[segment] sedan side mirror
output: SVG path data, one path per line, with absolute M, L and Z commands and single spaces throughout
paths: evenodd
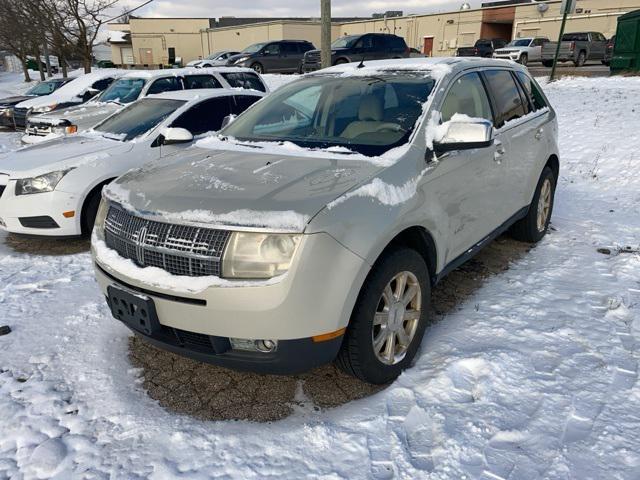
M 460 115 L 456 115 L 449 121 L 439 127 L 445 132 L 441 138 L 434 141 L 433 146 L 433 150 L 437 154 L 458 150 L 466 150 L 484 148 L 490 147 L 493 143 L 493 124 L 489 121 L 482 119 L 474 119 Z
M 161 134 L 163 137 L 162 145 L 168 145 L 188 143 L 193 141 L 193 135 L 187 130 L 183 128 L 166 128 L 162 130 Z
M 230 124 L 235 120 L 236 116 L 236 115 L 231 114 L 224 117 L 222 121 L 221 128 L 222 129 L 229 125 Z

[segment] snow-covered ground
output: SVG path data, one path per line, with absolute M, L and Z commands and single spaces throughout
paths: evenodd
M 640 388 L 637 377 L 640 354 L 640 253 L 619 252 L 619 248 L 640 246 L 640 150 L 640 78 L 565 79 L 544 87 L 560 116 L 562 169 L 552 233 L 538 246 L 512 264 L 510 270 L 492 278 L 454 313 L 448 315 L 427 331 L 416 365 L 384 391 L 334 410 L 297 409 L 293 416 L 276 423 L 205 422 L 163 411 L 140 387 L 140 372 L 132 368 L 127 358 L 129 331 L 112 319 L 94 282 L 88 254 L 49 256 L 20 253 L 0 233 L 0 324 L 10 324 L 14 332 L 0 339 L 0 478 L 324 478 L 539 479 L 640 479 Z M 0 133 L 0 144 L 12 144 L 12 134 Z M 292 79 L 271 77 L 271 83 Z M 597 252 L 606 246 L 610 255 Z

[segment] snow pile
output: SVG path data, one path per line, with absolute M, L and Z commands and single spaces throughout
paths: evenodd
M 141 389 L 139 370 L 132 369 L 127 357 L 129 331 L 112 317 L 94 281 L 89 254 L 53 256 L 22 252 L 14 240 L 0 233 L 0 323 L 11 325 L 13 332 L 0 340 L 0 478 L 305 478 L 518 479 L 636 479 L 640 470 L 640 385 L 637 380 L 640 357 L 640 254 L 632 253 L 640 247 L 640 160 L 635 139 L 640 128 L 640 78 L 584 79 L 566 79 L 543 87 L 559 115 L 562 166 L 552 232 L 540 245 L 511 263 L 509 270 L 485 281 L 482 287 L 428 329 L 415 365 L 390 386 L 373 396 L 327 412 L 298 406 L 293 416 L 277 423 L 205 422 L 165 411 Z M 0 144 L 10 144 L 12 136 L 0 132 Z M 611 254 L 599 253 L 605 246 Z

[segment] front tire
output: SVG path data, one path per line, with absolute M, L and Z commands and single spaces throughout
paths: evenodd
M 539 180 L 533 199 L 526 217 L 515 223 L 511 229 L 512 236 L 517 240 L 529 243 L 537 243 L 545 236 L 548 230 L 553 211 L 555 191 L 557 182 L 555 175 L 550 167 L 545 167 Z
M 260 74 L 264 74 L 264 69 L 263 65 L 257 62 L 253 64 L 252 63 L 251 67 L 256 73 Z
M 526 66 L 528 65 L 528 53 L 527 55 L 526 53 L 521 55 L 519 62 L 521 65 Z
M 427 324 L 430 299 L 430 282 L 428 269 L 423 257 L 414 250 L 401 248 L 384 254 L 376 263 L 365 281 L 357 301 L 339 353 L 336 359 L 337 366 L 347 373 L 369 383 L 376 384 L 385 384 L 397 378 L 404 369 L 409 367 L 419 348 Z

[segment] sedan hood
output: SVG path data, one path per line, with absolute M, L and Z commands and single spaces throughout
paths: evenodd
M 291 156 L 233 151 L 215 151 L 193 148 L 174 157 L 169 157 L 126 174 L 109 186 L 105 193 L 109 198 L 129 209 L 147 216 L 156 216 L 165 221 L 267 228 L 290 231 L 303 231 L 308 221 L 333 200 L 377 173 L 382 167 L 360 160 L 341 160 L 303 156 Z
M 72 107 L 62 110 L 40 115 L 30 117 L 30 122 L 36 124 L 42 123 L 49 125 L 56 125 L 68 122 L 72 125 L 77 125 L 82 128 L 87 128 L 95 125 L 102 120 L 123 108 L 121 105 L 114 103 L 92 103 Z
M 57 170 L 75 167 L 114 155 L 125 153 L 132 149 L 132 144 L 108 139 L 98 136 L 73 135 L 75 136 L 64 137 L 26 147 L 10 153 L 0 156 L 0 173 L 8 174 L 13 178 L 18 178 L 35 176 Z
M 17 105 L 17 104 L 33 98 L 32 96 L 28 96 L 23 95 L 19 96 L 16 96 L 4 98 L 0 99 L 0 108 L 3 107 L 8 107 Z

